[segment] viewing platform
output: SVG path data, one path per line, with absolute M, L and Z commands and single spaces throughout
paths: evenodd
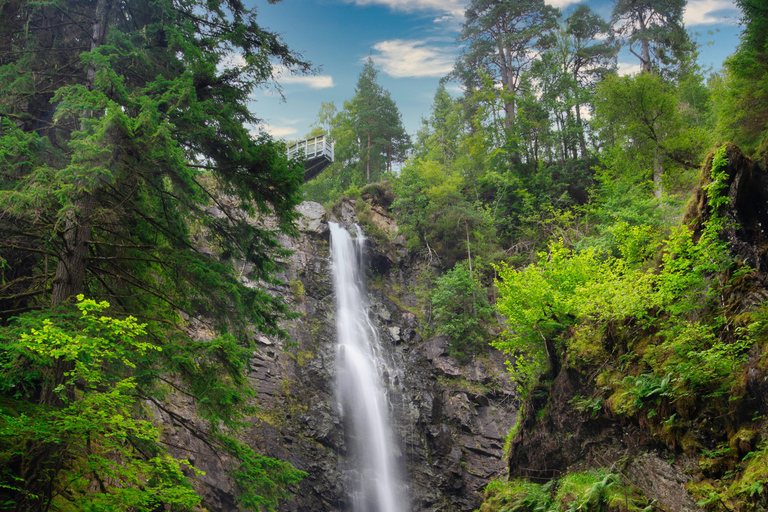
M 315 177 L 334 161 L 334 144 L 328 140 L 326 136 L 322 135 L 297 142 L 289 146 L 287 150 L 288 158 L 294 158 L 303 152 L 305 159 L 305 165 L 304 180 L 307 182 Z

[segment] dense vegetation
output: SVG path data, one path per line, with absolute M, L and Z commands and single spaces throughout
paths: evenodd
M 241 507 L 252 510 L 273 509 L 302 474 L 289 465 L 257 454 L 234 436 L 250 408 L 244 369 L 252 349 L 252 328 L 279 336 L 278 324 L 288 307 L 261 288 L 245 286 L 241 278 L 270 283 L 277 249 L 275 233 L 258 221 L 265 214 L 277 220 L 280 229 L 291 233 L 303 170 L 285 159 L 285 146 L 266 137 L 253 139 L 248 127 L 257 120 L 245 105 L 251 89 L 271 78 L 273 62 L 300 71 L 309 67 L 273 34 L 257 25 L 254 13 L 238 1 L 95 1 L 35 2 L 25 0 L 0 3 L 0 385 L 0 508 L 7 510 L 192 510 L 201 502 L 193 487 L 195 472 L 181 446 L 172 457 L 157 423 L 164 417 L 225 457 Z M 194 401 L 198 418 L 181 418 L 171 404 L 173 395 Z M 192 325 L 196 322 L 219 335 L 210 339 L 192 338 Z
M 489 344 L 516 357 L 510 375 L 518 382 L 527 415 L 510 435 L 510 444 L 547 413 L 549 388 L 561 370 L 581 374 L 588 384 L 570 404 L 586 418 L 612 418 L 644 428 L 658 447 L 701 460 L 687 491 L 707 510 L 764 510 L 768 505 L 766 426 L 760 413 L 749 413 L 757 398 L 747 385 L 747 371 L 766 373 L 767 326 L 761 257 L 747 257 L 735 249 L 742 227 L 735 223 L 733 182 L 740 169 L 753 169 L 742 151 L 762 166 L 768 154 L 768 91 L 768 13 L 760 1 L 741 0 L 743 42 L 721 71 L 705 75 L 697 62 L 697 48 L 681 23 L 685 1 L 614 1 L 612 20 L 603 20 L 584 5 L 570 10 L 567 18 L 541 0 L 472 0 L 459 41 L 464 49 L 452 75 L 437 89 L 431 111 L 397 173 L 381 167 L 381 187 L 387 189 L 403 242 L 422 257 L 426 271 L 420 291 L 425 328 L 448 337 L 451 353 L 461 359 L 483 355 Z M 484 510 L 639 510 L 655 506 L 630 484 L 618 463 L 590 468 L 544 485 L 523 480 L 490 485 Z M 328 203 L 341 197 L 370 199 L 378 193 L 365 175 L 343 163 L 351 177 L 345 181 L 327 175 L 322 186 L 305 188 L 306 197 Z M 638 59 L 641 73 L 619 76 L 615 57 L 622 48 Z M 455 99 L 445 86 L 451 81 L 462 83 L 464 94 Z M 327 125 L 333 138 L 342 125 L 337 117 Z M 758 254 L 765 249 L 761 238 L 753 240 Z M 710 438 L 696 437 L 703 427 Z
M 353 198 L 363 221 L 370 212 L 362 197 L 390 207 L 399 224 L 398 240 L 420 257 L 424 271 L 420 290 L 424 329 L 448 337 L 451 353 L 461 360 L 483 356 L 490 344 L 514 356 L 511 374 L 518 383 L 527 416 L 510 435 L 510 442 L 546 414 L 549 387 L 562 369 L 583 375 L 589 384 L 570 404 L 586 418 L 613 417 L 643 427 L 658 445 L 699 460 L 696 481 L 687 488 L 708 510 L 760 510 L 768 507 L 766 424 L 760 413 L 746 414 L 754 400 L 746 384 L 746 368 L 766 374 L 768 329 L 762 271 L 733 249 L 730 187 L 746 154 L 762 165 L 768 153 L 768 12 L 758 0 L 739 0 L 744 30 L 741 45 L 719 73 L 706 76 L 697 63 L 696 47 L 682 25 L 683 0 L 615 0 L 612 20 L 604 20 L 582 4 L 564 15 L 541 0 L 471 0 L 459 40 L 463 50 L 453 73 L 437 88 L 431 112 L 411 141 L 393 99 L 378 83 L 373 61 L 366 62 L 352 99 L 340 109 L 324 103 L 313 134 L 327 133 L 336 143 L 337 162 L 303 189 L 304 197 L 326 203 Z M 271 283 L 279 248 L 263 217 L 275 219 L 279 230 L 292 234 L 303 169 L 284 157 L 284 146 L 265 136 L 253 140 L 247 126 L 257 121 L 245 106 L 249 92 L 270 78 L 272 62 L 303 71 L 309 66 L 264 29 L 241 2 L 102 0 L 45 3 L 21 0 L 0 3 L 0 458 L 0 508 L 19 510 L 189 510 L 199 506 L 194 467 L 165 448 L 156 417 L 165 416 L 226 456 L 242 508 L 273 509 L 302 474 L 289 465 L 260 455 L 235 437 L 250 408 L 244 373 L 255 329 L 276 336 L 288 307 L 253 283 Z M 620 464 L 597 465 L 544 484 L 522 480 L 492 483 L 483 510 L 635 510 L 654 506 L 623 477 Z M 201 423 L 180 418 L 168 404 L 179 393 L 194 400 Z M 641 73 L 619 77 L 615 56 L 623 47 L 639 60 Z M 201 339 L 190 336 L 195 323 L 219 335 Z M 387 245 L 391 235 L 371 228 L 374 241 Z M 462 97 L 449 94 L 449 82 L 462 84 Z M 710 439 L 694 436 L 706 421 Z

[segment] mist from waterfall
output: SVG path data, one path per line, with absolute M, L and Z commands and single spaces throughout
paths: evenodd
M 395 448 L 392 439 L 383 374 L 388 372 L 381 352 L 377 330 L 371 322 L 368 312 L 368 303 L 363 284 L 362 258 L 365 238 L 359 226 L 354 225 L 355 236 L 354 240 L 348 231 L 336 223 L 330 223 L 333 279 L 337 306 L 337 392 L 339 408 L 344 421 L 352 430 L 347 436 L 355 465 L 346 474 L 353 483 L 351 496 L 354 512 L 404 512 L 407 506 L 394 458 Z

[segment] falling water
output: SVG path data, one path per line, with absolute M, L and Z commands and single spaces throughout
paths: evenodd
M 378 334 L 368 315 L 367 298 L 363 290 L 361 266 L 365 238 L 359 226 L 354 225 L 356 237 L 354 241 L 348 232 L 336 223 L 330 223 L 332 250 L 332 266 L 337 305 L 337 388 L 341 413 L 346 422 L 352 429 L 350 437 L 354 456 L 358 465 L 348 473 L 355 482 L 352 500 L 354 512 L 404 512 L 404 502 L 401 498 L 402 490 L 396 471 L 387 408 L 386 392 L 382 384 L 382 374 L 386 369 L 380 350 Z

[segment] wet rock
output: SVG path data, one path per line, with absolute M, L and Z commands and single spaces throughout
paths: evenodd
M 371 320 L 378 330 L 389 369 L 384 374 L 390 385 L 388 397 L 399 466 L 406 472 L 412 512 L 450 512 L 475 510 L 482 502 L 482 490 L 491 478 L 505 477 L 507 463 L 503 451 L 504 438 L 516 421 L 517 401 L 514 386 L 505 372 L 505 356 L 494 350 L 464 365 L 448 355 L 447 340 L 440 336 L 424 340 L 419 333 L 418 302 L 413 292 L 423 262 L 403 255 L 391 256 L 403 249 L 393 245 L 382 248 L 370 243 L 365 258 L 378 283 L 369 290 Z M 301 237 L 280 236 L 281 245 L 292 252 L 280 262 L 283 285 L 273 286 L 271 293 L 283 297 L 300 316 L 282 324 L 289 337 L 283 340 L 253 332 L 257 347 L 249 363 L 249 381 L 257 394 L 254 404 L 259 409 L 241 438 L 262 454 L 291 462 L 295 467 L 308 473 L 294 494 L 293 500 L 280 505 L 279 512 L 325 512 L 350 510 L 349 490 L 345 488 L 344 472 L 349 470 L 344 424 L 335 397 L 335 309 L 324 218 L 342 222 L 357 222 L 354 201 L 344 201 L 336 211 L 327 213 L 318 203 L 306 202 L 299 206 Z M 179 438 L 175 440 L 200 450 L 194 464 L 207 474 L 197 485 L 205 495 L 205 507 L 212 512 L 237 510 L 223 461 L 192 438 Z M 391 234 L 397 227 L 386 215 L 386 208 L 374 205 L 373 223 Z M 201 320 L 197 325 L 197 338 L 208 339 L 214 335 Z M 191 420 L 194 403 L 183 402 L 177 407 Z
M 593 463 L 602 466 L 611 465 L 627 454 L 636 454 L 652 445 L 649 437 L 636 426 L 604 417 L 593 418 L 577 411 L 570 402 L 578 394 L 589 394 L 591 390 L 588 380 L 578 372 L 568 369 L 562 369 L 548 389 L 539 389 L 533 396 L 540 395 L 540 400 L 533 400 L 516 437 L 512 440 L 509 456 L 509 476 L 533 478 L 538 481 L 560 477 L 575 465 L 582 464 L 590 467 Z M 541 418 L 536 412 L 546 407 L 546 414 Z
M 310 201 L 305 201 L 297 206 L 296 211 L 301 214 L 298 220 L 298 227 L 300 231 L 319 233 L 328 228 L 323 222 L 326 214 L 325 208 L 321 204 Z
M 684 486 L 691 479 L 678 468 L 666 462 L 653 453 L 646 453 L 634 458 L 627 468 L 626 472 L 632 483 L 641 489 L 646 497 L 656 501 L 665 509 L 680 512 L 702 512 Z
M 731 144 L 726 147 L 727 164 L 724 169 L 726 179 L 728 203 L 722 206 L 721 214 L 728 221 L 722 235 L 727 241 L 730 249 L 736 257 L 761 273 L 768 271 L 768 248 L 766 232 L 768 228 L 768 173 L 762 167 L 745 156 L 737 146 Z M 711 182 L 712 155 L 710 155 L 702 173 L 703 177 L 696 190 L 694 200 L 689 204 L 683 222 L 692 228 L 696 236 L 700 235 L 705 223 L 712 215 L 712 209 L 709 203 L 706 186 Z

